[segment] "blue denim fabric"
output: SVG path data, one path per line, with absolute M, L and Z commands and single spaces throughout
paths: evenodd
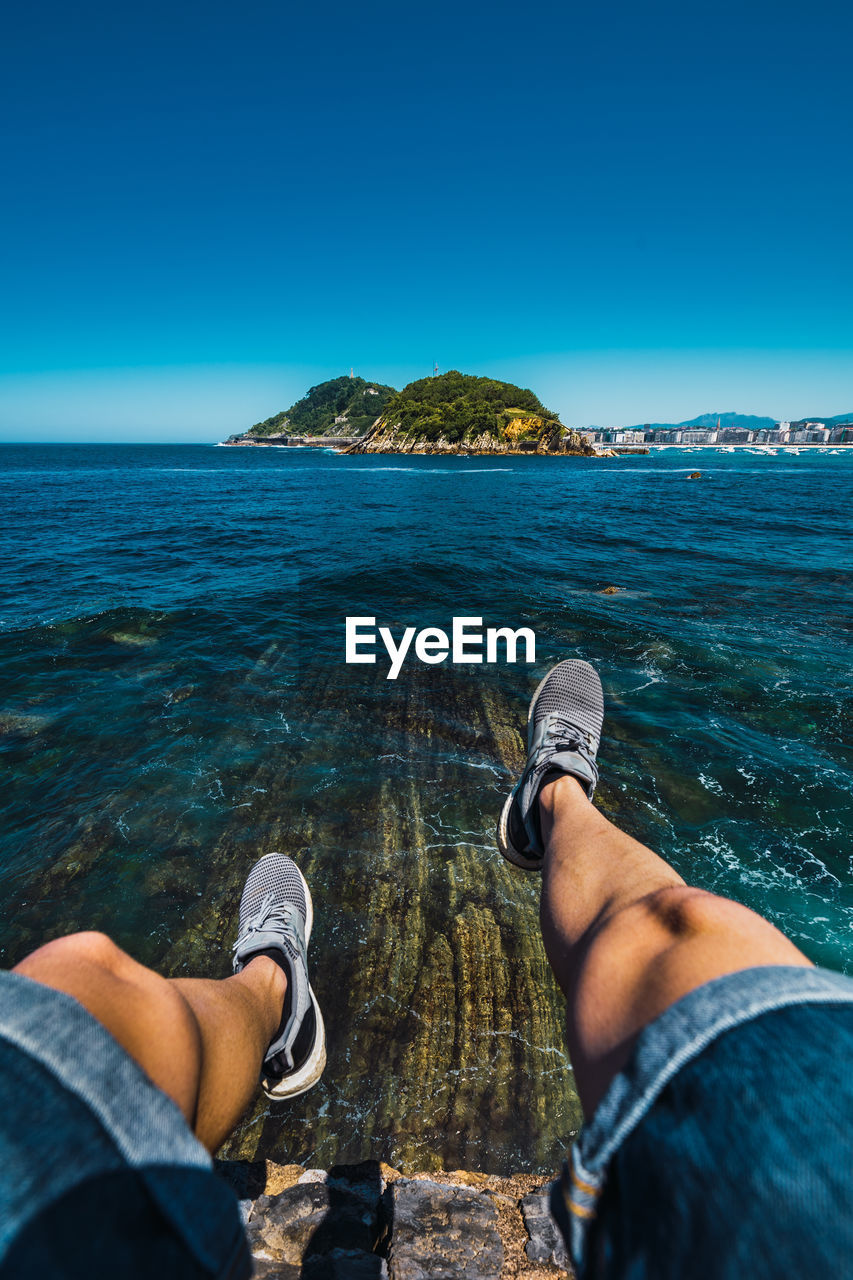
M 582 1130 L 562 1179 L 552 1190 L 552 1209 L 565 1234 L 580 1277 L 734 1280 L 748 1274 L 752 1280 L 808 1275 L 853 1276 L 853 1163 L 849 1154 L 853 1112 L 853 980 L 813 967 L 768 966 L 741 971 L 705 984 L 676 1003 L 642 1031 L 627 1066 L 614 1079 L 590 1122 Z
M 241 1277 L 249 1274 L 250 1265 L 236 1197 L 213 1173 L 211 1157 L 190 1131 L 178 1107 L 157 1088 L 111 1036 L 76 1000 L 18 974 L 0 971 L 0 1276 L 94 1277 L 107 1274 L 125 1277 Z

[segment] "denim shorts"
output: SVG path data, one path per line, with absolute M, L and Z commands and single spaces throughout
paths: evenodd
M 792 1280 L 797 1277 L 853 1278 L 853 981 L 839 974 L 808 967 L 768 966 L 738 971 L 705 984 L 678 1001 L 642 1031 L 627 1065 L 615 1078 L 575 1144 L 560 1181 L 553 1185 L 550 1202 L 581 1280 Z
M 110 1035 L 75 999 L 15 973 L 0 971 L 0 1277 L 88 1280 L 103 1276 L 163 1280 L 242 1280 L 250 1274 L 251 1266 L 236 1197 L 213 1172 L 211 1157 L 191 1132 L 180 1110 L 147 1076 Z

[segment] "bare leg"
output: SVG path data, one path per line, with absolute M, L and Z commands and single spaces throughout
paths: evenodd
M 215 1151 L 235 1126 L 256 1091 L 263 1057 L 279 1026 L 287 980 L 281 968 L 265 955 L 250 961 L 240 974 L 223 980 L 166 979 L 137 963 L 101 933 L 80 933 L 51 942 L 24 959 L 14 971 L 75 997 L 114 1037 L 157 1085 L 177 1103 L 191 1127 L 209 1150 Z
M 756 965 L 810 965 L 806 957 L 770 923 L 742 905 L 686 885 L 671 867 L 652 851 L 619 830 L 592 806 L 578 782 L 565 774 L 543 787 L 539 797 L 545 853 L 540 919 L 547 956 L 568 1004 L 568 1042 L 580 1098 L 589 1117 L 615 1074 L 623 1066 L 641 1029 L 682 996 L 713 978 Z

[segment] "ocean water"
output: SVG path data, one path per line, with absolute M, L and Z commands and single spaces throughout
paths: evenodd
M 562 1009 L 538 942 L 536 881 L 507 867 L 494 849 L 494 820 L 521 759 L 525 706 L 536 681 L 554 660 L 583 655 L 600 668 L 607 702 L 599 804 L 615 819 L 670 860 L 688 880 L 751 905 L 782 927 L 814 961 L 852 973 L 850 673 L 852 453 L 755 454 L 673 450 L 617 459 L 346 457 L 328 451 L 187 446 L 3 446 L 0 450 L 2 601 L 0 608 L 0 748 L 3 763 L 0 954 L 7 967 L 42 941 L 73 928 L 99 928 L 164 973 L 226 974 L 241 882 L 256 855 L 280 847 L 303 864 L 316 900 L 313 966 L 329 1029 L 329 1067 L 321 1087 L 287 1109 L 258 1102 L 226 1151 L 322 1163 L 377 1155 L 403 1166 L 553 1169 L 580 1116 L 563 1040 Z M 411 659 L 392 682 L 381 650 L 375 666 L 344 665 L 344 617 L 367 614 L 399 634 L 404 625 L 449 625 L 460 613 L 536 632 L 536 666 L 426 666 Z

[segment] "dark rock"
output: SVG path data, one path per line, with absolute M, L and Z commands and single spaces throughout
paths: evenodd
M 248 1220 L 255 1198 L 264 1193 L 266 1182 L 266 1166 L 264 1161 L 243 1161 L 216 1159 L 214 1163 L 214 1172 L 231 1187 L 239 1201 L 244 1223 Z
M 374 1160 L 366 1160 L 357 1164 L 343 1164 L 333 1166 L 328 1172 L 325 1179 L 329 1187 L 341 1187 L 353 1194 L 371 1202 L 378 1207 L 378 1203 L 385 1186 L 379 1161 Z
M 601 590 L 600 594 L 605 594 L 610 595 L 618 593 L 624 589 L 620 587 L 614 585 L 610 585 Z
M 702 478 L 702 473 L 699 471 L 693 471 L 687 478 L 693 480 L 698 479 Z
M 302 1274 L 302 1267 L 298 1264 L 291 1264 L 254 1257 L 253 1261 L 252 1280 L 301 1280 Z
M 335 1183 L 311 1182 L 293 1186 L 274 1196 L 261 1195 L 256 1201 L 246 1230 L 251 1252 L 258 1257 L 294 1265 L 303 1264 L 318 1256 L 370 1253 L 378 1241 L 378 1194 L 373 1201 L 349 1190 L 343 1182 Z
M 390 1228 L 389 1271 L 391 1280 L 499 1280 L 504 1260 L 503 1246 L 497 1228 L 497 1209 L 489 1198 L 473 1188 L 401 1178 L 388 1189 L 384 1200 Z
M 525 1248 L 526 1257 L 533 1263 L 548 1263 L 568 1271 L 571 1264 L 562 1235 L 550 1212 L 547 1189 L 525 1196 L 521 1203 L 522 1214 L 530 1239 Z
M 375 1254 L 339 1250 L 329 1255 L 311 1258 L 301 1265 L 255 1258 L 253 1262 L 253 1280 L 387 1280 L 388 1274 L 386 1261 Z
M 300 1280 L 387 1280 L 388 1276 L 387 1262 L 376 1254 L 339 1249 L 335 1249 L 329 1254 L 309 1257 L 304 1263 L 300 1275 Z

